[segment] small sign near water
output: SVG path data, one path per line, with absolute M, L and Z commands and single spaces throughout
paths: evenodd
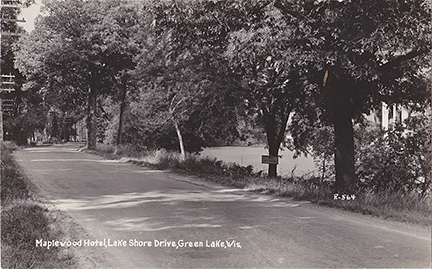
M 278 164 L 278 158 L 279 157 L 275 156 L 262 155 L 262 163 L 265 164 Z
M 231 146 L 207 148 L 200 154 L 203 156 L 208 156 L 212 158 L 217 158 L 218 160 L 222 160 L 227 163 L 233 162 L 243 166 L 253 165 L 254 169 L 254 172 L 267 171 L 268 167 L 268 163 L 263 165 L 261 155 L 269 156 L 268 151 L 262 144 L 257 146 Z M 319 172 L 316 168 L 313 158 L 309 155 L 308 157 L 303 156 L 293 157 L 295 153 L 287 149 L 283 151 L 283 158 L 280 156 L 277 164 L 278 174 L 284 176 L 291 176 L 294 174 L 297 176 L 301 176 L 305 174 Z

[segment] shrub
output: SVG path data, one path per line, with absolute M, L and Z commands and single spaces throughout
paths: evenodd
M 401 125 L 397 125 L 394 129 L 384 132 L 377 130 L 362 131 L 357 143 L 357 173 L 359 177 L 361 189 L 371 189 L 377 192 L 387 191 L 394 192 L 404 192 L 408 193 L 415 190 L 420 192 L 425 196 L 430 188 L 431 166 L 430 132 L 429 128 L 419 129 L 412 132 L 407 132 L 405 127 Z

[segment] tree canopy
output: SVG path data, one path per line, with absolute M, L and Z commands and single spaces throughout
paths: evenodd
M 222 11 L 221 6 L 212 2 L 189 2 L 164 1 L 149 7 L 143 21 L 144 23 L 138 39 L 143 49 L 137 57 L 137 67 L 135 71 L 135 76 L 147 97 L 149 116 L 158 125 L 172 123 L 177 134 L 181 151 L 184 157 L 185 149 L 182 132 L 190 136 L 188 151 L 196 151 L 218 139 L 229 139 L 236 136 L 236 130 L 235 95 L 230 94 L 230 87 L 235 87 L 235 81 L 231 79 L 222 54 L 226 45 L 227 32 L 226 27 L 218 18 Z M 232 126 L 226 125 L 232 122 Z
M 337 188 L 353 192 L 357 182 L 355 174 L 354 157 L 353 123 L 362 121 L 364 116 L 380 106 L 382 102 L 402 104 L 413 108 L 422 107 L 430 102 L 430 88 L 427 75 L 430 68 L 430 40 L 431 26 L 430 22 L 431 6 L 429 1 L 369 1 L 365 0 L 349 1 L 279 1 L 275 2 L 288 21 L 301 21 L 298 36 L 302 36 L 305 50 L 311 52 L 309 62 L 314 68 L 311 78 L 315 75 L 315 83 L 319 86 L 315 100 L 320 109 L 321 120 L 333 125 L 335 133 L 335 150 L 336 182 Z
M 355 127 L 365 122 L 365 116 L 379 110 L 383 102 L 402 106 L 412 111 L 423 111 L 430 107 L 431 0 L 305 0 L 301 1 L 289 0 L 274 1 L 262 0 L 173 1 L 106 1 L 56 0 L 45 3 L 45 15 L 38 18 L 35 31 L 23 37 L 16 51 L 16 66 L 28 79 L 24 88 L 43 95 L 44 99 L 64 110 L 84 110 L 89 123 L 89 148 L 95 148 L 97 105 L 103 96 L 113 104 L 121 103 L 117 144 L 121 143 L 122 125 L 126 125 L 123 140 L 127 143 L 137 140 L 147 147 L 179 148 L 182 153 L 198 151 L 221 140 L 228 143 L 241 138 L 240 124 L 252 122 L 265 133 L 270 156 L 277 157 L 280 149 L 287 147 L 307 154 L 312 147 L 316 155 L 334 156 L 336 190 L 353 194 L 359 184 L 356 171 Z M 269 176 L 276 176 L 276 165 L 269 165 Z
M 55 1 L 47 2 L 44 11 L 47 15 L 39 17 L 35 26 L 35 30 L 23 38 L 16 53 L 17 57 L 16 66 L 29 80 L 29 87 L 36 87 L 45 95 L 61 105 L 66 110 L 73 110 L 84 105 L 88 105 L 88 147 L 94 149 L 96 146 L 96 124 L 95 120 L 97 96 L 102 93 L 107 93 L 117 90 L 118 78 L 123 71 L 134 68 L 133 58 L 136 47 L 129 38 L 136 29 L 137 16 L 132 14 L 137 11 L 135 6 L 117 1 L 86 1 L 74 0 L 72 1 Z
M 302 37 L 298 35 L 296 23 L 285 20 L 281 11 L 272 4 L 262 1 L 253 4 L 245 3 L 252 6 L 244 15 L 244 27 L 230 33 L 230 44 L 227 49 L 226 55 L 234 72 L 241 78 L 241 83 L 244 90 L 243 98 L 247 105 L 248 115 L 255 115 L 259 124 L 266 133 L 270 156 L 277 157 L 279 149 L 286 140 L 288 120 L 299 106 L 304 106 L 308 93 L 307 79 L 304 75 L 308 72 L 307 65 L 308 54 L 301 47 Z M 276 177 L 276 165 L 270 164 L 269 169 L 269 176 Z

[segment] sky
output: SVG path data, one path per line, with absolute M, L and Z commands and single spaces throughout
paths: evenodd
M 23 18 L 26 20 L 26 23 L 20 23 L 21 26 L 28 32 L 32 31 L 34 28 L 34 20 L 38 15 L 40 11 L 41 4 L 41 0 L 36 0 L 36 3 L 29 7 L 21 10 L 21 14 L 17 17 L 20 18 L 20 19 Z

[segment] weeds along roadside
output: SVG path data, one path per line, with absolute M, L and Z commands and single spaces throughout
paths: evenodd
M 35 188 L 20 170 L 11 153 L 17 147 L 8 142 L 3 142 L 1 150 L 1 262 L 2 268 L 67 268 L 74 267 L 75 262 L 73 253 L 68 249 L 36 247 L 36 240 L 45 239 L 59 239 L 63 237 L 64 233 L 61 229 L 55 217 L 55 213 L 50 211 L 46 206 L 39 201 L 35 194 Z
M 335 199 L 335 193 L 328 182 L 312 176 L 295 177 L 271 179 L 260 173 L 254 173 L 252 166 L 244 167 L 234 163 L 225 163 L 215 158 L 203 157 L 196 155 L 189 155 L 183 161 L 178 153 L 164 150 L 150 151 L 139 151 L 129 146 L 122 146 L 116 147 L 104 144 L 98 144 L 98 150 L 89 152 L 111 159 L 121 159 L 139 165 L 162 170 L 170 170 L 180 174 L 191 175 L 227 186 L 231 186 L 265 194 L 293 198 L 297 200 L 306 200 L 316 204 L 368 215 L 425 226 L 431 226 L 431 199 L 430 195 L 424 197 L 415 192 L 408 193 L 387 191 L 376 192 L 369 190 L 364 190 L 355 194 L 355 199 L 346 200 Z

